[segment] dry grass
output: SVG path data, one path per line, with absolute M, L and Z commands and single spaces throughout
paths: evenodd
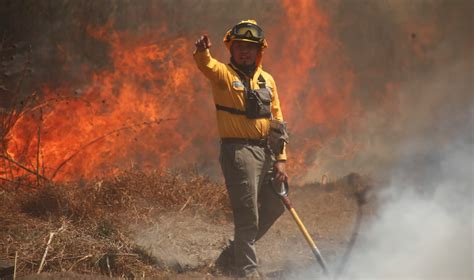
M 0 259 L 13 260 L 18 251 L 18 274 L 23 275 L 37 272 L 46 248 L 50 233 L 54 233 L 47 255 L 43 271 L 73 271 L 81 273 L 99 273 L 130 278 L 137 278 L 143 275 L 159 277 L 170 272 L 143 249 L 137 246 L 127 234 L 127 224 L 131 221 L 152 222 L 155 214 L 165 211 L 180 211 L 187 208 L 204 210 L 208 213 L 230 211 L 224 187 L 212 182 L 207 178 L 191 173 L 163 171 L 145 172 L 137 170 L 127 170 L 111 179 L 81 183 L 57 184 L 50 183 L 39 188 L 17 187 L 13 183 L 3 182 L 0 186 Z
M 167 273 L 167 268 L 162 266 L 144 250 L 136 245 L 127 233 L 127 224 L 133 221 L 142 223 L 153 222 L 153 216 L 164 211 L 181 211 L 185 209 L 200 209 L 208 213 L 230 211 L 224 187 L 212 182 L 206 178 L 192 172 L 186 172 L 125 170 L 113 177 L 102 180 L 68 183 L 56 183 L 52 181 L 54 175 L 50 178 L 46 178 L 40 157 L 42 110 L 49 104 L 66 100 L 73 97 L 61 96 L 46 100 L 36 93 L 26 95 L 21 92 L 22 84 L 30 72 L 30 64 L 29 50 L 26 62 L 18 78 L 4 75 L 6 79 L 0 79 L 0 90 L 7 92 L 13 96 L 6 108 L 0 107 L 0 260 L 13 261 L 18 252 L 18 262 L 17 271 L 19 276 L 37 272 L 47 250 L 42 271 L 73 271 L 81 273 L 99 273 L 130 278 L 160 276 Z M 26 159 L 27 151 L 13 159 L 8 152 L 13 128 L 26 115 L 37 121 L 36 146 L 36 159 Z M 13 53 L 5 52 L 5 38 L 0 38 L 0 62 L 5 62 Z M 135 125 L 125 125 L 118 130 L 129 129 Z M 92 145 L 98 138 L 85 145 Z M 7 83 L 15 86 L 7 89 Z M 46 249 L 49 240 L 51 245 Z M 107 137 L 110 133 L 101 136 Z

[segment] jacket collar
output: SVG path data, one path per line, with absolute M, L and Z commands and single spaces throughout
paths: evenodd
M 255 67 L 255 68 L 252 75 L 251 73 L 250 75 L 244 71 L 239 67 L 236 65 L 232 58 L 231 57 L 231 61 L 229 64 L 234 71 L 242 78 L 244 77 L 248 79 L 253 80 L 260 75 L 261 71 L 262 70 L 260 65 Z

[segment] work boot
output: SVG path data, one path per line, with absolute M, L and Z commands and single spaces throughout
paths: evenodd
M 227 274 L 232 273 L 233 267 L 234 269 L 235 263 L 234 246 L 233 241 L 229 240 L 229 244 L 224 248 L 218 257 L 215 262 L 215 265 L 216 269 L 222 272 Z

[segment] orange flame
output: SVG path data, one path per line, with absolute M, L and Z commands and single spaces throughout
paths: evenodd
M 169 35 L 165 26 L 159 31 L 146 29 L 138 34 L 114 30 L 113 21 L 98 28 L 89 27 L 88 32 L 91 36 L 109 45 L 111 65 L 109 69 L 97 71 L 90 78 L 90 83 L 75 91 L 69 84 L 54 88 L 43 86 L 44 103 L 30 114 L 25 115 L 12 130 L 8 149 L 9 155 L 33 169 L 37 168 L 38 157 L 41 171 L 47 177 L 62 180 L 93 177 L 111 173 L 118 169 L 135 165 L 144 168 L 158 168 L 180 166 L 191 163 L 206 164 L 217 161 L 217 135 L 212 100 L 209 94 L 209 85 L 197 70 L 191 57 L 193 38 Z M 331 36 L 331 22 L 314 1 L 297 1 L 283 0 L 284 13 L 278 24 L 268 28 L 270 47 L 266 52 L 265 67 L 274 76 L 278 86 L 284 115 L 289 124 L 292 136 L 290 150 L 290 175 L 302 174 L 308 166 L 315 164 L 317 153 L 330 140 L 344 135 L 357 128 L 361 111 L 360 106 L 351 95 L 355 77 L 342 45 Z M 332 156 L 339 158 L 353 157 L 359 146 L 349 138 L 342 138 L 342 148 Z M 67 56 L 66 50 L 61 49 L 61 54 Z
M 274 37 L 268 41 L 284 43 L 281 49 L 270 54 L 270 67 L 276 78 L 282 102 L 285 106 L 283 109 L 293 136 L 290 151 L 292 173 L 302 175 L 310 164 L 314 164 L 315 159 L 315 152 L 322 148 L 329 139 L 339 136 L 351 129 L 354 123 L 350 121 L 359 114 L 358 105 L 351 95 L 353 86 L 354 74 L 340 44 L 330 36 L 331 29 L 329 19 L 321 10 L 315 1 L 295 1 L 285 0 L 283 4 L 286 11 L 285 18 L 282 19 L 283 24 L 267 33 Z
M 89 178 L 135 164 L 145 167 L 157 168 L 183 164 L 188 162 L 187 156 L 197 156 L 205 154 L 217 155 L 214 149 L 210 148 L 215 128 L 212 118 L 211 100 L 203 95 L 197 88 L 205 88 L 204 81 L 191 78 L 199 75 L 190 57 L 190 51 L 184 38 L 170 38 L 162 37 L 155 32 L 145 32 L 139 35 L 113 31 L 107 27 L 89 30 L 91 35 L 108 43 L 111 47 L 112 69 L 96 73 L 91 77 L 89 85 L 71 95 L 72 89 L 67 85 L 54 89 L 44 86 L 43 93 L 46 101 L 42 108 L 42 119 L 40 123 L 38 110 L 22 119 L 13 129 L 8 151 L 12 156 L 25 162 L 34 168 L 38 142 L 36 133 L 41 124 L 40 144 L 41 150 L 41 162 L 46 176 L 64 180 L 83 177 Z M 192 145 L 196 139 L 207 144 L 202 146 Z

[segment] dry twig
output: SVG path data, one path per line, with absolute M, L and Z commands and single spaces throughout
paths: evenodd
M 71 267 L 67 270 L 70 271 L 71 271 L 73 267 L 82 261 L 93 256 L 92 254 L 87 254 L 89 255 L 84 256 L 71 265 Z
M 109 275 L 110 279 L 111 278 L 113 277 L 111 269 L 109 260 L 109 256 L 106 256 L 106 264 L 108 269 Z
M 16 161 L 8 156 L 4 154 L 0 154 L 0 158 L 2 158 L 8 161 L 9 162 L 14 164 L 24 170 L 32 174 L 37 176 L 42 179 L 47 181 L 51 181 L 48 178 L 28 168 L 22 164 Z
M 37 272 L 37 274 L 40 274 L 43 268 L 50 245 L 54 236 L 55 235 L 65 230 L 65 224 L 64 224 L 56 231 L 50 232 L 49 239 L 46 246 L 41 262 Z
M 14 269 L 13 280 L 16 280 L 17 262 L 18 257 L 18 253 L 16 250 L 15 254 L 14 267 Z
M 148 173 L 135 168 L 116 175 L 116 178 L 104 179 L 101 183 L 81 185 L 71 183 L 57 184 L 53 183 L 44 189 L 24 192 L 6 188 L 6 195 L 0 195 L 0 211 L 6 215 L 5 227 L 0 227 L 0 247 L 5 243 L 11 252 L 22 252 L 18 255 L 17 272 L 22 274 L 37 273 L 41 264 L 41 271 L 69 271 L 95 273 L 104 273 L 109 276 L 117 276 L 144 271 L 149 278 L 162 279 L 165 272 L 152 266 L 147 253 L 141 251 L 127 233 L 123 232 L 118 217 L 122 220 L 130 220 L 132 214 L 137 216 L 145 223 L 152 222 L 155 212 L 165 208 L 178 210 L 199 207 L 211 211 L 218 209 L 223 209 L 228 212 L 229 208 L 225 190 L 222 185 L 216 192 L 217 184 L 198 174 L 186 172 L 156 171 Z M 44 220 L 44 214 L 54 218 L 66 215 L 67 230 L 58 235 L 58 226 L 53 225 L 57 219 Z M 98 219 L 110 220 L 110 232 L 105 236 L 100 234 Z M 0 258 L 9 258 L 8 249 L 0 252 Z M 25 207 L 29 209 L 27 215 L 15 207 Z M 153 206 L 143 205 L 144 200 L 153 202 Z M 109 260 L 110 272 L 107 266 L 107 256 Z M 91 194 L 85 200 L 84 193 Z M 92 261 L 96 257 L 103 262 Z M 28 233 L 45 232 L 41 235 Z M 133 208 L 137 209 L 134 213 L 130 213 Z M 50 240 L 50 232 L 54 233 Z M 20 232 L 29 234 L 15 234 Z
M 37 142 L 36 165 L 37 183 L 37 187 L 39 187 L 40 183 L 40 154 L 41 130 L 41 125 L 43 120 L 42 113 L 42 109 L 40 109 L 40 122 L 38 126 L 37 137 Z
M 191 200 L 192 198 L 192 196 L 190 196 L 185 203 L 180 209 L 179 211 L 182 212 L 186 207 Z
M 6 155 L 0 155 L 0 158 L 2 158 L 14 164 L 27 172 L 31 173 L 31 174 L 35 175 L 44 180 L 48 181 L 50 180 L 46 177 L 30 169 L 17 161 Z

